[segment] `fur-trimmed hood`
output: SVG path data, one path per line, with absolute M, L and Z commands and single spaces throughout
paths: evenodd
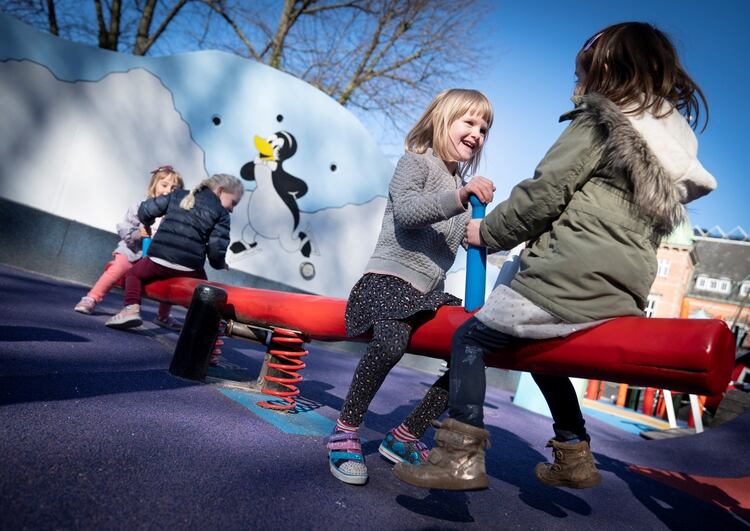
M 668 114 L 658 119 L 649 111 L 636 115 L 627 115 L 615 104 L 598 93 L 572 97 L 577 108 L 562 116 L 560 120 L 573 119 L 587 121 L 599 135 L 603 145 L 603 163 L 629 176 L 633 187 L 634 203 L 651 217 L 657 225 L 657 233 L 668 234 L 685 218 L 684 204 L 708 193 L 716 188 L 716 180 L 701 164 L 697 158 L 698 142 L 686 119 L 666 102 L 658 114 Z

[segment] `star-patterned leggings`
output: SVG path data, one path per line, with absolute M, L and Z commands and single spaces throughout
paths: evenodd
M 384 381 L 389 372 L 403 356 L 409 341 L 412 325 L 407 322 L 396 320 L 383 320 L 373 323 L 373 338 L 369 343 L 366 352 L 361 359 L 356 370 L 340 415 L 340 421 L 353 426 L 360 426 L 372 400 Z M 429 426 L 431 421 L 439 416 L 447 409 L 449 373 L 445 372 L 428 391 L 420 403 L 403 423 L 415 437 L 421 438 Z

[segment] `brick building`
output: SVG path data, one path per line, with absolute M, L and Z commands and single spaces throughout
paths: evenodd
M 700 230 L 696 231 L 694 250 L 697 258 L 697 262 L 683 300 L 681 316 L 691 318 L 703 317 L 724 319 L 729 325 L 736 324 L 747 329 L 750 323 L 750 239 L 742 229 L 738 228 L 729 235 L 719 234 L 708 234 Z
M 696 256 L 694 252 L 694 237 L 692 228 L 688 222 L 677 228 L 673 233 L 663 240 L 657 252 L 658 265 L 656 277 L 649 294 L 646 315 L 652 317 L 676 318 L 681 316 L 682 301 L 691 279 L 696 265 Z
M 739 227 L 727 235 L 717 228 L 708 233 L 700 229 L 694 229 L 687 223 L 677 228 L 673 233 L 663 240 L 657 252 L 657 274 L 648 297 L 646 312 L 647 317 L 672 318 L 712 318 L 723 319 L 729 326 L 736 325 L 746 330 L 750 327 L 750 237 Z M 641 409 L 640 403 L 644 400 L 640 392 L 648 392 L 643 388 L 637 387 L 631 388 L 613 383 L 591 381 L 587 394 L 588 398 L 610 397 L 614 401 L 616 395 L 618 405 Z M 747 347 L 750 340 L 747 336 L 743 345 Z
M 719 318 L 731 325 L 736 323 L 747 328 L 750 318 L 750 237 L 739 227 L 729 234 L 723 233 L 719 227 L 708 232 L 684 224 L 662 242 L 657 252 L 658 270 L 648 298 L 646 313 L 648 317 L 685 318 Z

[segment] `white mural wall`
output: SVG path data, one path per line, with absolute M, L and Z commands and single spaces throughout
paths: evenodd
M 377 239 L 393 164 L 386 159 L 363 126 L 350 112 L 310 85 L 259 63 L 221 52 L 206 51 L 159 58 L 135 57 L 68 42 L 40 32 L 0 13 L 0 168 L 0 196 L 72 220 L 112 232 L 128 206 L 144 197 L 152 168 L 171 163 L 184 176 L 186 187 L 192 187 L 211 174 L 222 172 L 244 177 L 247 192 L 232 216 L 232 243 L 227 262 L 235 269 L 318 294 L 345 297 L 362 272 Z M 251 164 L 260 155 L 257 138 L 292 141 L 296 149 L 273 169 Z M 463 251 L 446 282 L 449 291 L 463 297 Z

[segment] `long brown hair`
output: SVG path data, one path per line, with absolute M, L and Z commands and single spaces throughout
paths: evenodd
M 702 90 L 691 78 L 682 66 L 674 46 L 664 33 L 650 24 L 639 22 L 626 22 L 609 26 L 588 39 L 576 57 L 576 69 L 583 74 L 583 79 L 579 80 L 583 93 L 600 93 L 621 107 L 627 107 L 627 112 L 636 114 L 648 110 L 659 113 L 665 100 L 687 118 L 693 129 L 697 126 L 702 107 L 705 112 L 704 129 L 708 121 L 708 105 Z M 670 109 L 656 116 L 661 117 L 671 113 Z

